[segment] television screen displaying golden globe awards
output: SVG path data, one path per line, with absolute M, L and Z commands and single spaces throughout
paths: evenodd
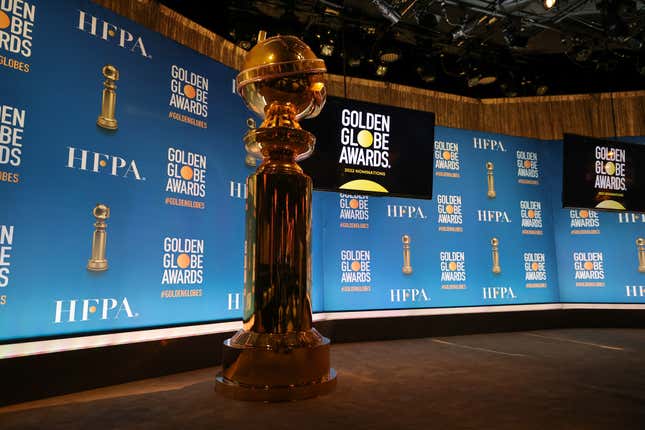
M 367 193 L 393 196 L 431 199 L 433 179 L 427 168 L 433 164 L 434 118 L 433 113 L 363 102 L 335 97 L 328 97 L 326 105 L 319 116 L 302 124 L 316 136 L 316 149 L 311 158 L 302 162 L 303 170 L 312 177 L 315 188 L 321 190 Z
M 620 141 L 587 137 L 570 134 L 565 134 L 563 152 L 563 191 L 562 195 L 564 207 L 585 208 L 604 210 L 645 212 L 645 146 Z

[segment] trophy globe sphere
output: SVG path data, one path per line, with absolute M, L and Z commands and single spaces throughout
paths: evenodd
M 109 65 L 105 65 L 102 69 L 102 72 L 105 78 L 115 81 L 119 79 L 119 72 L 117 68 L 115 66 L 108 64 Z
M 101 220 L 105 220 L 109 218 L 110 214 L 110 210 L 108 206 L 104 204 L 97 204 L 93 210 L 93 216 L 98 219 Z
M 244 64 L 236 79 L 237 89 L 248 107 L 262 117 L 265 117 L 266 109 L 273 104 L 287 105 L 291 104 L 295 111 L 295 120 L 315 117 L 321 111 L 326 99 L 325 76 L 326 68 L 323 60 L 316 57 L 313 51 L 306 44 L 296 37 L 292 36 L 275 36 L 261 41 L 250 50 L 246 56 Z

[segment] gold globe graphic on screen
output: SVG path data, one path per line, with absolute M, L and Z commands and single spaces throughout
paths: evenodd
M 382 185 L 374 181 L 367 179 L 356 179 L 347 182 L 338 187 L 341 189 L 356 191 L 363 191 L 379 193 L 388 193 L 388 190 Z M 373 134 L 368 130 L 363 129 L 357 133 L 356 140 L 359 146 L 366 149 L 372 147 L 374 140 Z
M 361 130 L 358 134 L 357 136 L 358 144 L 364 148 L 368 148 L 372 145 L 373 141 L 373 137 L 371 133 L 367 130 Z
M 326 99 L 324 76 L 326 69 L 323 60 L 317 58 L 308 46 L 294 36 L 279 36 L 266 39 L 262 31 L 257 44 L 248 54 L 237 80 L 237 90 L 249 108 L 265 119 L 259 127 L 249 129 L 244 138 L 246 153 L 262 161 L 256 172 L 248 177 L 247 184 L 243 329 L 223 343 L 222 372 L 216 377 L 216 390 L 227 397 L 244 400 L 274 401 L 303 399 L 330 392 L 336 385 L 336 373 L 330 366 L 330 342 L 312 327 L 311 292 L 311 213 L 312 181 L 296 163 L 313 153 L 315 137 L 301 128 L 298 120 L 315 116 L 321 111 Z

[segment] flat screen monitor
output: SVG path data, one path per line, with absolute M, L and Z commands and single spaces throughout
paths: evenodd
M 300 163 L 306 173 L 312 177 L 315 189 L 322 190 L 428 199 L 432 198 L 432 176 L 434 136 L 434 113 L 369 103 L 334 97 L 329 97 L 321 114 L 314 119 L 303 121 L 302 126 L 316 135 L 316 147 L 313 155 Z
M 594 138 L 570 134 L 565 134 L 563 148 L 563 190 L 562 195 L 563 207 L 586 208 L 615 211 L 645 212 L 645 146 L 637 144 L 605 139 Z

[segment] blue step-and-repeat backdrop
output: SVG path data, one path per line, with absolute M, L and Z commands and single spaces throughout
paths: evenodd
M 249 112 L 233 89 L 235 71 L 85 0 L 59 2 L 8 0 L 0 4 L 0 341 L 231 320 L 241 318 L 245 179 L 252 170 L 244 164 L 243 137 Z M 644 215 L 561 209 L 560 197 L 562 165 L 561 143 L 437 127 L 435 133 L 435 162 L 417 175 L 418 182 L 434 179 L 433 200 L 420 200 L 314 192 L 313 303 L 316 312 L 570 302 L 645 303 L 645 273 L 640 272 L 636 239 L 645 236 Z M 116 95 L 115 121 L 96 125 L 103 102 L 112 90 Z M 106 262 L 88 267 L 94 239 L 99 241 L 104 228 Z M 108 218 L 93 215 L 99 204 L 109 208 Z

